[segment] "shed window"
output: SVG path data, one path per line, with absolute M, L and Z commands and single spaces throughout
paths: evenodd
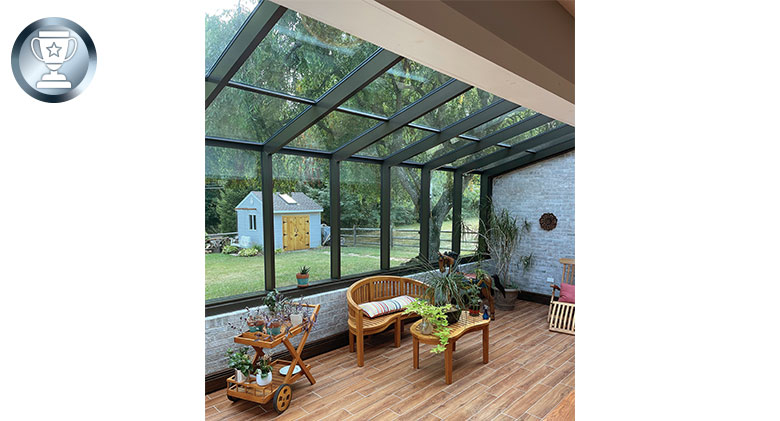
M 249 229 L 251 230 L 255 230 L 257 229 L 256 222 L 256 215 L 252 214 L 250 215 L 249 216 Z

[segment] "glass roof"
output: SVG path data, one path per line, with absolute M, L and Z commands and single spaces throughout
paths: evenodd
M 564 125 L 556 120 L 549 122 L 544 124 L 538 127 L 521 134 L 513 137 L 502 143 L 512 146 L 522 141 L 548 131 L 552 129 Z
M 315 100 L 325 93 L 379 48 L 379 47 L 288 9 L 234 76 L 233 80 L 267 89 Z
M 363 150 L 356 154 L 383 158 L 431 134 L 430 132 L 425 131 L 408 127 L 405 127 L 394 132 L 371 145 Z
M 450 164 L 457 167 L 472 161 L 483 157 L 488 155 L 499 151 L 505 149 L 505 148 L 498 146 L 491 146 L 478 152 L 461 158 Z
M 289 121 L 305 109 L 306 105 L 229 87 L 225 87 L 210 106 L 206 110 L 206 135 L 258 142 L 264 142 Z
M 467 132 L 466 135 L 475 137 L 481 139 L 495 132 L 536 114 L 535 112 L 524 107 L 520 107 L 518 108 L 491 120 Z
M 440 86 L 451 78 L 408 59 L 404 59 L 368 85 L 344 103 L 345 107 L 386 117 L 391 116 L 410 104 L 418 100 L 434 89 Z
M 473 88 L 468 91 L 424 115 L 412 123 L 433 128 L 440 130 L 482 109 L 498 99 L 498 97 L 492 94 L 477 88 Z
M 205 71 L 207 74 L 229 43 L 234 37 L 249 15 L 259 2 L 259 0 L 207 0 L 205 24 Z
M 292 141 L 289 146 L 320 150 L 325 151 L 332 151 L 336 149 L 364 132 L 374 126 L 382 123 L 372 119 L 336 111 L 329 114 Z
M 425 163 L 431 160 L 439 157 L 443 155 L 473 142 L 465 139 L 453 138 L 435 147 L 414 156 L 409 160 L 418 163 Z

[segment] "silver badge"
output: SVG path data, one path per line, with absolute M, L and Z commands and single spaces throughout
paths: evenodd
M 44 18 L 32 23 L 21 32 L 13 46 L 12 55 L 12 70 L 17 81 L 24 91 L 33 97 L 41 101 L 54 103 L 67 101 L 77 96 L 86 88 L 94 74 L 96 66 L 96 52 L 94 44 L 85 30 L 76 23 L 64 18 Z

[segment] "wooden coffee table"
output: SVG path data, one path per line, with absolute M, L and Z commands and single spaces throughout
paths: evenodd
M 489 324 L 490 320 L 483 319 L 481 315 L 473 317 L 464 311 L 457 323 L 448 327 L 451 331 L 449 342 L 445 351 L 445 380 L 446 384 L 452 384 L 452 376 L 453 356 L 456 346 L 456 341 L 466 333 L 481 330 L 482 334 L 483 356 L 483 363 L 487 364 L 489 360 Z M 423 320 L 419 320 L 412 324 L 410 329 L 413 337 L 413 365 L 414 369 L 419 369 L 419 342 L 431 345 L 435 345 L 439 344 L 439 338 L 432 335 L 426 335 L 421 332 L 419 326 Z

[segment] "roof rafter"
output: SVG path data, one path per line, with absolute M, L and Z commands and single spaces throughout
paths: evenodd
M 575 146 L 575 139 L 572 138 L 549 147 L 537 151 L 537 153 L 528 155 L 521 158 L 489 169 L 482 173 L 482 177 L 495 177 L 515 170 L 519 168 L 536 162 L 573 149 Z
M 506 149 L 492 153 L 481 158 L 468 162 L 456 168 L 458 172 L 464 173 L 496 163 L 504 159 L 510 158 L 528 151 L 528 150 L 544 144 L 558 140 L 572 138 L 574 137 L 574 128 L 568 125 L 556 128 L 522 141 Z
M 263 0 L 252 12 L 211 69 L 205 80 L 205 108 L 209 107 L 214 100 L 259 44 L 287 10 L 287 8 L 278 5 L 270 1 Z
M 464 146 L 427 162 L 424 166 L 427 169 L 435 169 L 449 163 L 451 163 L 461 158 L 475 153 L 533 129 L 534 129 L 554 119 L 540 114 L 536 114 L 518 122 L 481 139 L 480 141 Z
M 334 159 L 343 160 L 394 132 L 441 105 L 447 102 L 470 89 L 471 85 L 466 84 L 455 79 L 452 79 L 395 114 L 388 121 L 376 125 L 334 151 Z
M 518 105 L 502 99 L 499 99 L 480 110 L 446 127 L 439 133 L 435 133 L 388 156 L 385 160 L 385 165 L 392 166 L 411 158 L 420 153 L 424 152 L 441 144 L 489 121 L 519 107 Z
M 400 61 L 402 57 L 383 49 L 379 49 L 320 98 L 315 105 L 309 107 L 278 131 L 265 143 L 268 153 L 275 153 L 302 133 L 322 119 L 348 99 Z

